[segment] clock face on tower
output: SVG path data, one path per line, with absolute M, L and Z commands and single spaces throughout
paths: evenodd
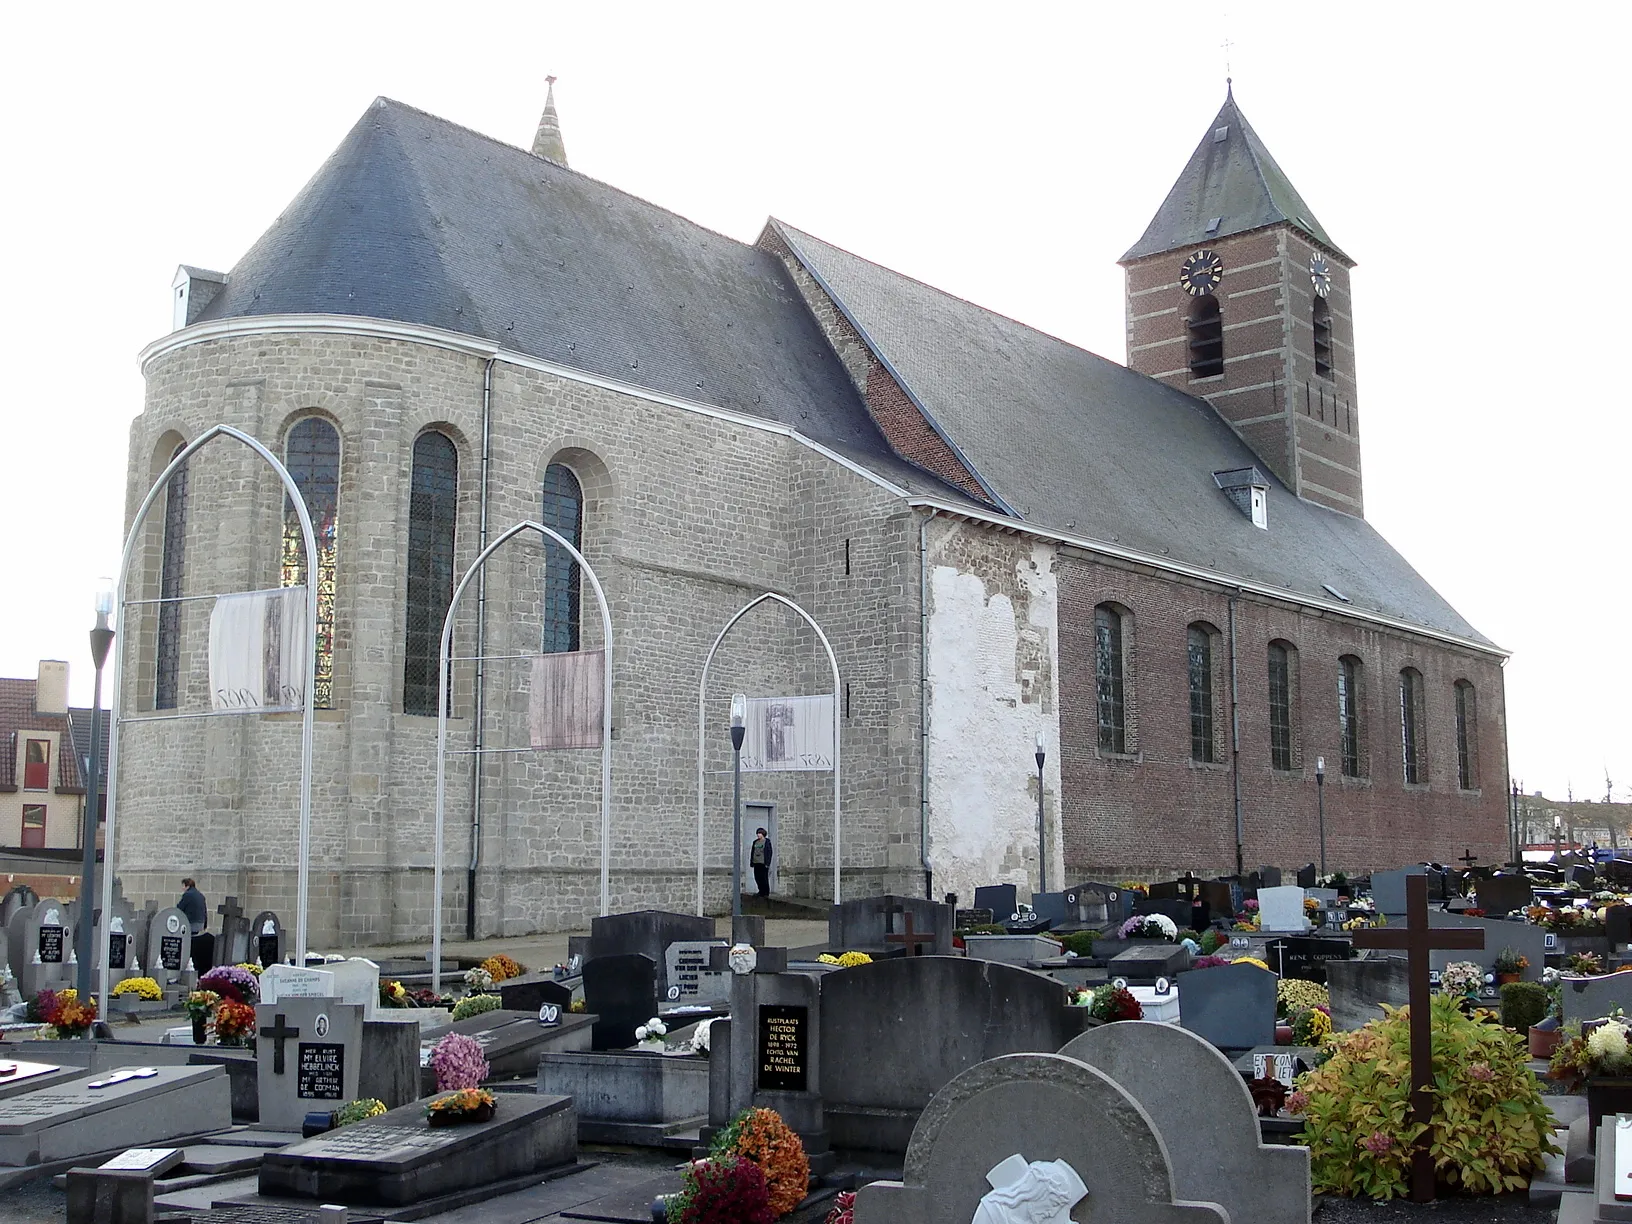
M 1327 297 L 1330 291 L 1331 283 L 1330 267 L 1324 257 L 1317 253 L 1311 256 L 1308 267 L 1313 289 L 1316 295 L 1321 298 Z
M 1211 295 L 1221 283 L 1223 271 L 1222 261 L 1217 254 L 1209 250 L 1200 250 L 1185 260 L 1181 268 L 1179 280 L 1181 287 L 1192 296 Z

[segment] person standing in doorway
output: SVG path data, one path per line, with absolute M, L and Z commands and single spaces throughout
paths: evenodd
M 769 873 L 773 855 L 773 846 L 763 826 L 756 829 L 756 837 L 751 846 L 750 859 L 757 887 L 757 893 L 760 898 L 768 898 L 770 893 L 769 882 Z
M 207 933 L 208 917 L 207 901 L 197 887 L 195 878 L 183 878 L 184 889 L 175 906 L 188 920 L 191 932 L 191 958 L 196 972 L 201 974 L 213 967 L 213 937 Z

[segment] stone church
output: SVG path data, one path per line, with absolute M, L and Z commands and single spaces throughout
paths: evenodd
M 219 422 L 247 431 L 284 459 L 316 524 L 318 602 L 311 931 L 317 947 L 427 938 L 430 926 L 439 636 L 454 584 L 483 547 L 516 522 L 538 519 L 577 543 L 608 596 L 612 628 L 611 906 L 693 908 L 700 848 L 709 910 L 728 907 L 731 864 L 730 698 L 833 692 L 826 652 L 802 620 L 774 602 L 751 611 L 722 642 L 698 711 L 703 659 L 730 617 L 766 591 L 798 603 L 826 632 L 839 666 L 843 893 L 970 894 L 978 883 L 1063 884 L 1318 859 L 1317 763 L 1323 761 L 1325 859 L 1336 870 L 1474 853 L 1493 862 L 1506 848 L 1504 653 L 1470 626 L 1365 520 L 1348 258 L 1229 98 L 1126 257 L 1127 365 L 1098 356 L 770 219 L 753 243 L 730 239 L 570 168 L 552 98 L 529 151 L 384 98 L 375 101 L 300 193 L 226 275 L 183 265 L 174 284 L 175 330 L 143 351 L 146 403 L 131 430 L 126 522 L 178 448 Z M 296 585 L 307 577 L 297 520 L 270 466 L 226 438 L 194 454 L 149 516 L 132 563 L 125 613 L 116 867 L 130 896 L 167 895 L 190 873 L 210 895 L 294 911 L 300 715 L 168 718 L 209 709 L 209 595 Z M 565 551 L 533 536 L 498 550 L 454 615 L 444 933 L 512 933 L 583 926 L 599 906 L 601 752 L 528 750 L 529 660 L 603 645 L 593 585 Z M 828 898 L 835 858 L 832 772 L 744 773 L 745 831 L 772 829 L 775 889 L 791 897 Z M 704 829 L 698 834 L 698 738 L 703 741 Z

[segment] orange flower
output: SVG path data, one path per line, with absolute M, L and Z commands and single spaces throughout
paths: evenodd
M 748 1111 L 743 1121 L 734 1150 L 761 1168 L 768 1184 L 771 1211 L 778 1219 L 790 1212 L 807 1196 L 809 1185 L 809 1163 L 801 1140 L 775 1111 L 767 1108 L 756 1108 Z

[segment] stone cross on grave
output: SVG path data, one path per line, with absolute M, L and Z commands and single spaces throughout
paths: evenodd
M 155 1078 L 159 1070 L 155 1067 L 126 1067 L 115 1072 L 105 1078 L 88 1082 L 86 1086 L 91 1089 L 100 1089 L 114 1086 L 127 1081 L 136 1079 Z
M 1416 1142 L 1412 1165 L 1412 1201 L 1429 1202 L 1435 1198 L 1435 1170 L 1429 1147 L 1432 1100 L 1429 1090 L 1433 1082 L 1432 1054 L 1430 950 L 1479 950 L 1485 947 L 1485 932 L 1481 929 L 1431 928 L 1428 921 L 1427 877 L 1423 875 L 1406 876 L 1407 928 L 1356 930 L 1352 945 L 1361 949 L 1405 949 L 1408 953 L 1408 991 L 1412 1077 L 1413 1122 L 1422 1124 L 1422 1133 Z
M 285 1043 L 287 1039 L 300 1037 L 300 1028 L 287 1025 L 285 1016 L 282 1012 L 275 1014 L 275 1022 L 273 1026 L 262 1027 L 259 1031 L 260 1037 L 271 1038 L 274 1042 L 273 1072 L 280 1075 L 285 1073 Z
M 904 946 L 909 956 L 923 956 L 922 945 L 935 943 L 934 933 L 925 933 L 915 932 L 913 915 L 909 912 L 903 913 L 904 933 L 887 933 L 884 938 L 884 943 Z M 890 911 L 891 915 L 903 912 L 900 908 Z
M 1194 904 L 1201 881 L 1188 870 L 1183 877 L 1176 881 L 1184 898 Z
M 1477 862 L 1477 856 L 1471 855 L 1471 850 L 1465 847 L 1465 853 L 1457 860 L 1464 863 L 1467 869 L 1471 869 L 1473 865 Z

